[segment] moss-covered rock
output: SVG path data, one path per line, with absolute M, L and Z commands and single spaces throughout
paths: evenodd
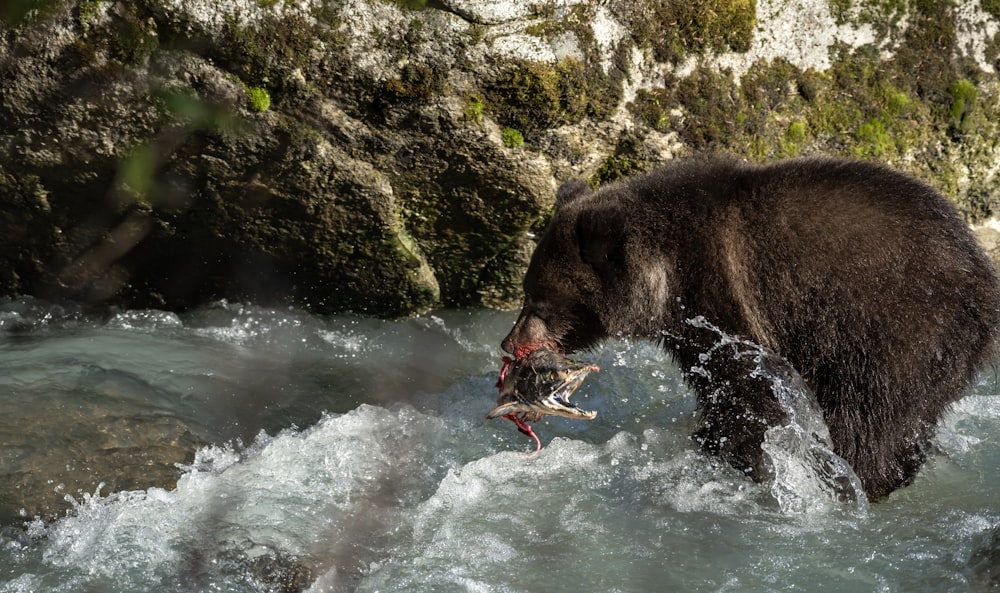
M 685 2 L 674 0 L 639 0 L 632 9 L 636 11 L 629 23 L 641 46 L 650 47 L 658 60 L 676 63 L 690 54 L 727 51 L 746 52 L 749 48 L 753 37 L 756 20 L 756 0 L 707 0 L 700 2 Z
M 486 107 L 500 124 L 520 131 L 530 139 L 548 129 L 580 122 L 585 118 L 602 119 L 608 116 L 619 102 L 622 93 L 621 86 L 610 76 L 603 73 L 596 63 L 587 64 L 575 58 L 565 57 L 555 64 L 532 61 L 511 61 L 500 67 L 498 75 L 485 84 Z
M 534 232 L 547 218 L 557 183 L 574 176 L 602 184 L 689 152 L 718 151 L 757 161 L 821 153 L 884 161 L 916 174 L 954 198 L 971 222 L 996 215 L 1000 158 L 997 15 L 989 1 L 959 11 L 949 2 L 881 0 L 757 4 L 752 0 L 615 0 L 604 4 L 512 1 L 493 6 L 454 0 L 419 4 L 370 0 L 348 3 L 309 2 L 52 0 L 26 12 L 18 2 L 0 12 L 0 198 L 3 202 L 1 291 L 174 309 L 217 298 L 291 302 L 323 311 L 353 310 L 381 315 L 404 314 L 436 306 L 514 305 Z M 800 21 L 794 35 L 782 35 L 790 17 Z

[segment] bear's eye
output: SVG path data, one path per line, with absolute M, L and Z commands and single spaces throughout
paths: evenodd
M 553 316 L 551 311 L 548 307 L 540 306 L 541 307 L 536 307 L 532 310 L 531 314 L 548 326 Z

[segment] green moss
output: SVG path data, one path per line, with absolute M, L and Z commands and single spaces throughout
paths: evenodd
M 995 70 L 1000 70 L 1000 31 L 994 35 L 992 39 L 987 42 L 984 51 L 984 57 L 989 63 L 993 64 Z
M 879 38 L 886 37 L 895 30 L 899 29 L 898 25 L 907 12 L 908 7 L 907 0 L 863 0 L 859 1 L 845 0 L 827 0 L 831 14 L 839 25 L 851 24 L 858 25 L 867 24 L 874 28 Z
M 398 77 L 386 81 L 384 87 L 385 92 L 383 98 L 392 103 L 410 101 L 425 100 L 443 94 L 447 91 L 447 80 L 444 72 L 423 64 L 410 63 L 403 66 Z
M 81 0 L 77 5 L 77 12 L 76 16 L 78 25 L 85 36 L 90 31 L 91 27 L 99 17 L 101 13 L 100 8 L 101 4 L 101 0 Z
M 616 155 L 610 155 L 605 160 L 592 177 L 588 180 L 591 185 L 596 186 L 603 185 L 645 170 L 646 169 L 641 162 L 633 158 Z
M 558 36 L 571 35 L 584 57 L 565 57 L 555 64 L 531 60 L 503 59 L 496 64 L 496 75 L 483 86 L 488 111 L 502 125 L 520 130 L 529 141 L 542 130 L 578 122 L 589 117 L 600 119 L 610 114 L 619 104 L 623 95 L 622 82 L 628 69 L 625 64 L 629 50 L 626 43 L 610 57 L 600 51 L 592 27 L 596 9 L 591 2 L 571 6 L 565 13 L 557 13 L 552 5 L 539 5 L 536 9 L 537 22 L 526 31 L 550 41 Z M 606 71 L 603 63 L 610 58 L 614 65 Z
M 516 129 L 509 127 L 505 127 L 502 132 L 502 141 L 505 146 L 509 148 L 519 148 L 523 146 L 525 142 L 524 138 L 521 132 Z
M 857 144 L 853 149 L 854 155 L 858 157 L 885 157 L 894 147 L 894 146 L 882 121 L 878 119 L 872 119 L 860 126 L 856 132 L 855 137 Z
M 1000 19 L 1000 0 L 980 0 L 980 5 L 983 11 L 989 14 L 995 18 Z
M 144 18 L 141 13 L 123 11 L 119 12 L 112 11 L 110 21 L 106 30 L 102 32 L 103 41 L 114 59 L 121 63 L 133 65 L 144 63 L 159 46 L 159 41 L 155 21 Z M 93 23 L 100 8 L 96 2 L 85 9 L 90 13 L 88 29 L 93 31 Z M 81 14 L 80 23 L 83 28 L 84 19 Z
M 497 118 L 503 125 L 525 130 L 529 134 L 536 130 L 552 127 L 560 122 L 560 90 L 557 70 L 547 65 L 535 62 L 529 62 L 513 66 L 505 70 L 494 83 L 486 87 L 491 106 L 497 110 Z
M 248 106 L 251 111 L 260 113 L 265 111 L 270 107 L 271 99 L 269 92 L 265 88 L 259 87 L 247 87 Z
M 894 60 L 889 64 L 879 66 L 891 71 L 895 82 L 899 87 L 907 90 L 911 96 L 926 102 L 939 102 L 945 97 L 949 86 L 956 80 L 967 77 L 963 63 L 952 56 L 964 53 L 958 49 L 954 3 L 937 0 L 912 0 L 905 31 L 902 42 L 895 52 Z
M 749 50 L 756 22 L 756 0 L 703 0 L 696 2 L 687 2 L 672 0 L 645 0 L 645 9 L 637 11 L 638 17 L 631 24 L 635 35 L 643 45 L 650 46 L 658 59 L 663 61 L 678 62 L 690 53 L 701 53 L 712 50 L 745 52 Z
M 0 24 L 14 28 L 34 22 L 42 21 L 57 13 L 66 4 L 60 0 L 6 0 L 0 3 Z
M 895 160 L 927 149 L 940 125 L 935 123 L 935 104 L 914 95 L 894 69 L 881 61 L 877 48 L 869 47 L 852 51 L 844 49 L 835 54 L 831 68 L 826 72 L 803 71 L 783 59 L 756 62 L 737 84 L 730 74 L 700 66 L 684 79 L 668 79 L 665 87 L 639 93 L 629 107 L 637 119 L 657 129 L 666 129 L 667 123 L 688 146 L 697 151 L 708 150 L 736 154 L 758 161 L 813 152 L 840 154 L 855 157 Z M 663 106 L 678 108 L 682 115 L 672 116 Z
M 952 99 L 949 111 L 949 123 L 951 130 L 958 134 L 966 134 L 974 129 L 974 117 L 978 94 L 976 86 L 965 78 L 952 84 L 947 90 Z
M 556 65 L 530 61 L 515 61 L 500 70 L 499 75 L 484 87 L 488 107 L 501 125 L 518 129 L 529 138 L 541 130 L 578 122 L 588 116 L 599 118 L 608 115 L 619 102 L 622 91 L 620 83 L 605 75 L 599 66 L 571 58 L 565 58 Z
M 461 120 L 476 123 L 481 123 L 485 107 L 482 97 L 478 95 L 466 95 L 466 103 Z
M 597 187 L 646 170 L 651 166 L 649 155 L 642 152 L 640 139 L 633 135 L 625 133 L 617 142 L 614 153 L 608 156 L 588 181 L 592 186 Z
M 1000 201 L 985 198 L 999 184 L 969 172 L 991 170 L 1000 140 L 1000 86 L 972 60 L 963 58 L 955 28 L 955 3 L 932 0 L 911 0 L 906 18 L 909 25 L 892 33 L 897 39 L 892 60 L 884 60 L 878 46 L 836 47 L 831 50 L 831 67 L 826 71 L 802 70 L 783 60 L 758 61 L 736 82 L 730 74 L 700 67 L 684 77 L 667 78 L 663 87 L 639 92 L 628 108 L 637 121 L 659 130 L 674 130 L 691 150 L 729 153 L 760 161 L 800 154 L 818 153 L 881 160 L 924 179 L 954 199 L 970 220 L 980 219 L 1000 206 Z M 905 4 L 891 0 L 858 1 L 840 0 L 834 3 L 851 19 L 880 17 L 886 23 L 897 17 Z M 629 169 L 629 157 L 617 154 L 604 162 L 596 175 L 600 179 Z M 1000 66 L 1000 34 L 987 49 L 988 59 Z
M 843 25 L 849 23 L 851 16 L 851 0 L 828 0 L 827 4 L 831 14 L 834 18 L 838 25 Z
M 786 131 L 786 138 L 793 142 L 800 142 L 806 138 L 806 125 L 804 121 L 797 120 L 790 123 Z
M 696 150 L 717 149 L 742 132 L 747 123 L 740 125 L 734 117 L 734 113 L 742 110 L 746 113 L 744 99 L 730 74 L 718 72 L 703 66 L 698 68 L 689 76 L 678 82 L 676 89 L 675 101 L 683 108 L 684 116 L 679 128 L 682 139 Z
M 801 120 L 795 120 L 790 123 L 785 131 L 784 138 L 779 141 L 779 154 L 783 157 L 791 157 L 799 155 L 808 136 L 807 124 Z
M 224 37 L 229 42 L 219 47 L 219 53 L 215 57 L 218 63 L 251 86 L 266 85 L 272 95 L 276 96 L 290 90 L 299 89 L 300 83 L 292 80 L 292 72 L 307 70 L 310 63 L 312 50 L 318 42 L 326 43 L 332 48 L 343 42 L 335 36 L 333 27 L 321 26 L 304 16 L 290 12 L 279 16 L 268 10 L 255 26 L 246 26 L 234 17 L 226 19 Z
M 740 83 L 740 89 L 747 105 L 754 109 L 770 111 L 782 108 L 798 96 L 806 97 L 811 94 L 809 89 L 802 92 L 801 88 L 808 87 L 802 71 L 790 62 L 782 58 L 778 58 L 770 62 L 760 61 L 743 76 Z
M 666 132 L 671 128 L 670 115 L 664 105 L 669 105 L 670 98 L 665 89 L 653 90 L 640 89 L 637 93 L 635 99 L 627 106 L 632 114 L 648 126 L 660 132 Z
M 893 87 L 889 86 L 886 90 L 884 96 L 886 111 L 892 115 L 898 115 L 904 112 L 910 106 L 912 102 L 907 93 L 897 90 Z

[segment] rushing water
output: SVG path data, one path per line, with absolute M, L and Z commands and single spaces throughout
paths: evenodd
M 512 313 L 447 311 L 400 321 L 329 317 L 221 303 L 186 315 L 136 310 L 99 318 L 25 299 L 0 304 L 0 437 L 9 474 L 32 475 L 71 503 L 55 521 L 30 516 L 10 521 L 0 537 L 0 591 L 358 591 L 635 592 L 684 591 L 934 592 L 995 590 L 1000 569 L 1000 438 L 1000 399 L 993 370 L 948 414 L 935 439 L 936 450 L 914 484 L 878 504 L 840 502 L 813 470 L 824 431 L 791 378 L 775 376 L 775 391 L 791 402 L 793 423 L 769 433 L 767 445 L 779 477 L 771 484 L 755 484 L 699 451 L 688 437 L 694 422 L 694 400 L 665 356 L 649 344 L 614 342 L 579 357 L 602 365 L 573 398 L 599 414 L 591 423 L 549 417 L 535 426 L 546 447 L 533 460 L 525 456 L 534 446 L 509 423 L 482 419 L 494 402 L 499 342 L 513 321 Z M 174 472 L 176 487 L 150 482 L 125 490 L 74 491 L 67 478 L 79 465 L 99 474 L 99 458 L 80 441 L 116 439 L 106 454 L 128 452 L 117 465 L 155 448 L 160 434 L 176 435 L 171 444 L 193 451 Z M 139 485 L 146 475 L 140 464 L 131 479 Z

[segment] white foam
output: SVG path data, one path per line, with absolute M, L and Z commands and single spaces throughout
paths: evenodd
M 262 436 L 255 445 L 239 454 L 232 447 L 203 449 L 172 492 L 160 489 L 87 496 L 75 506 L 74 513 L 48 527 L 43 558 L 47 573 L 84 572 L 90 576 L 133 585 L 140 589 L 168 582 L 190 562 L 190 554 L 203 554 L 210 560 L 228 550 L 273 550 L 292 557 L 317 558 L 359 536 L 351 531 L 364 527 L 378 531 L 399 524 L 398 509 L 414 502 L 435 463 L 435 444 L 444 427 L 442 421 L 403 407 L 393 410 L 364 405 L 347 414 L 327 418 L 305 432 L 288 431 L 276 437 Z M 45 574 L 22 576 L 22 582 L 34 583 L 39 578 L 48 583 Z

